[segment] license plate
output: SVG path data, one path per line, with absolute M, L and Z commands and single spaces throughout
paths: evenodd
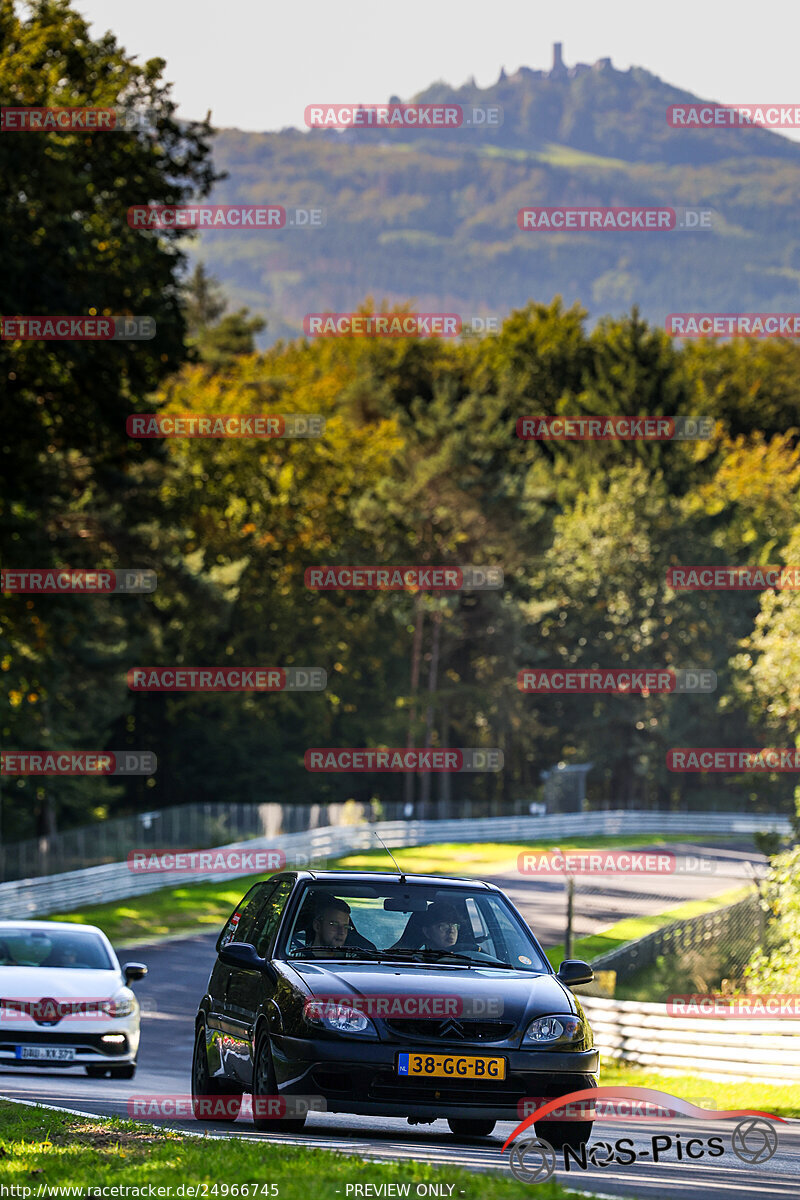
M 17 1060 L 72 1061 L 75 1057 L 75 1049 L 63 1047 L 21 1046 L 16 1046 L 16 1056 Z
M 402 1054 L 398 1055 L 398 1074 L 402 1076 L 420 1076 L 468 1079 L 504 1080 L 506 1076 L 506 1059 L 498 1057 L 480 1057 L 438 1054 L 428 1055 L 413 1053 Z

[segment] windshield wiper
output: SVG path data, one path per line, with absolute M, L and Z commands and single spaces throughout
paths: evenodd
M 290 960 L 318 961 L 325 962 L 342 960 L 351 962 L 360 960 L 371 961 L 387 959 L 391 951 L 382 951 L 365 947 L 342 947 L 338 948 L 319 947 L 315 948 L 301 948 L 297 950 L 288 952 L 287 957 Z M 388 961 L 398 961 L 393 958 Z M 327 953 L 318 953 L 323 950 Z
M 457 959 L 459 961 L 478 966 L 488 965 L 504 967 L 510 969 L 516 969 L 512 964 L 496 958 L 493 956 L 487 956 L 485 952 L 479 951 L 473 952 L 479 957 L 473 957 L 463 953 L 449 950 L 433 951 L 429 950 L 421 953 L 444 955 Z

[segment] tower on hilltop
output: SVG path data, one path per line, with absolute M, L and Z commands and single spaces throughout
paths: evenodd
M 564 65 L 562 54 L 562 42 L 557 42 L 553 44 L 553 63 L 551 71 L 551 76 L 558 76 L 566 74 L 566 69 Z

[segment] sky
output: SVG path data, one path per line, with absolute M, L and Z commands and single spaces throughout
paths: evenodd
M 439 79 L 457 86 L 473 76 L 482 88 L 495 82 L 502 66 L 511 74 L 521 65 L 543 70 L 551 67 L 553 42 L 562 41 L 566 66 L 610 56 L 618 70 L 638 65 L 702 98 L 729 103 L 800 103 L 800 73 L 797 66 L 800 7 L 797 0 L 672 0 L 667 4 L 635 0 L 563 0 L 544 5 L 538 0 L 406 0 L 393 4 L 369 0 L 194 0 L 73 0 L 73 6 L 92 23 L 95 38 L 110 28 L 127 52 L 140 58 L 164 57 L 180 117 L 198 119 L 211 110 L 214 125 L 259 132 L 293 126 L 304 129 L 304 108 L 311 103 L 379 103 L 394 95 L 406 99 Z M 800 141 L 800 129 L 787 134 Z

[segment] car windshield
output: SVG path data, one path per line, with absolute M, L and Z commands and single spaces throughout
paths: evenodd
M 277 954 L 290 959 L 380 959 L 388 961 L 412 961 L 449 966 L 461 963 L 534 972 L 549 971 L 549 966 L 524 924 L 502 895 L 467 885 L 460 887 L 395 882 L 362 884 L 343 880 L 339 882 L 309 882 L 304 889 L 300 905 Z
M 102 941 L 96 934 L 84 931 L 69 931 L 14 928 L 0 925 L 0 968 L 7 966 L 112 970 L 114 966 Z

